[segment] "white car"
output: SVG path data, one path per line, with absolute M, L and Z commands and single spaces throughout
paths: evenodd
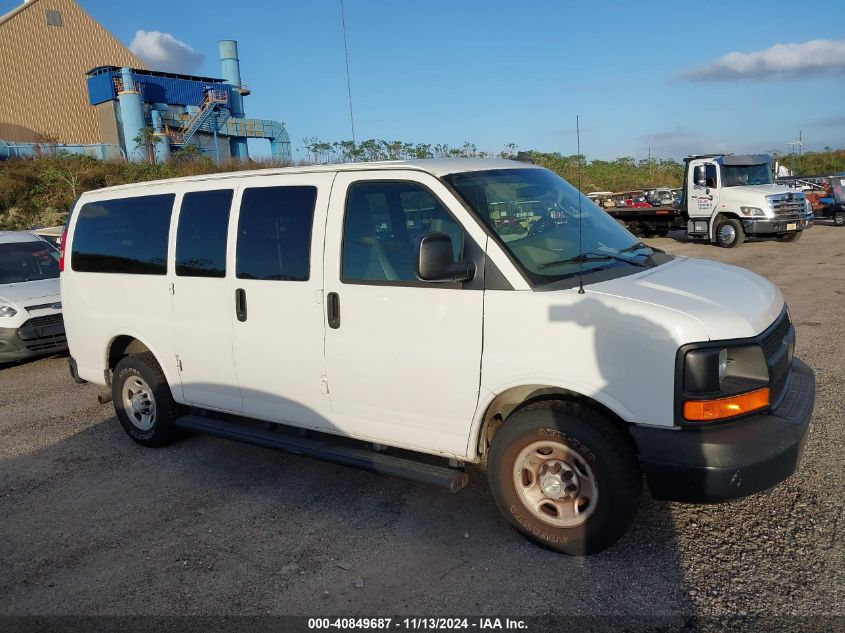
M 59 252 L 50 242 L 28 232 L 16 232 L 0 231 L 0 364 L 30 357 L 65 351 L 67 347 L 62 316 L 59 275 Z
M 132 440 L 149 447 L 168 444 L 182 428 L 459 489 L 467 482 L 463 464 L 485 462 L 494 499 L 512 527 L 545 546 L 575 555 L 596 552 L 614 543 L 630 524 L 639 500 L 643 472 L 654 497 L 707 503 L 749 495 L 776 485 L 795 471 L 814 405 L 814 372 L 794 356 L 795 332 L 780 291 L 768 281 L 742 268 L 665 254 L 640 242 L 558 175 L 530 164 L 503 160 L 452 159 L 303 167 L 208 175 L 114 187 L 83 194 L 73 210 L 63 248 L 62 294 L 74 377 L 110 387 L 118 419 Z M 393 448 L 444 457 L 442 465 L 392 452 Z

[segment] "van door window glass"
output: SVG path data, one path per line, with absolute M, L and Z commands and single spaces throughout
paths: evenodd
M 238 236 L 236 254 L 236 276 L 241 279 L 304 281 L 309 280 L 311 234 L 317 190 L 314 186 L 248 187 L 243 194 L 238 225 Z
M 168 235 L 175 194 L 163 194 L 107 200 L 87 203 L 80 209 L 74 230 L 72 244 L 72 270 L 80 272 L 117 273 L 165 275 L 167 268 Z
M 234 190 L 215 190 L 187 193 L 182 199 L 176 245 L 176 274 L 180 276 L 201 277 L 225 277 L 226 267 L 226 248 L 230 208 Z
M 342 279 L 349 281 L 378 281 L 415 282 L 414 263 L 418 238 L 425 233 L 440 232 L 448 234 L 452 239 L 455 260 L 460 259 L 463 247 L 463 231 L 436 197 L 422 186 L 409 182 L 372 181 L 352 184 L 348 190 L 344 223 L 342 267 Z

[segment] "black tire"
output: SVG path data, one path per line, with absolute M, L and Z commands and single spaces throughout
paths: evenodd
M 588 555 L 604 550 L 619 539 L 632 521 L 642 492 L 642 476 L 633 443 L 627 433 L 596 412 L 573 402 L 548 400 L 528 405 L 512 414 L 494 437 L 488 460 L 488 476 L 492 494 L 499 509 L 511 525 L 526 538 L 552 550 L 572 555 Z M 549 514 L 538 510 L 530 510 L 517 489 L 516 461 L 526 454 L 535 457 L 532 446 L 540 442 L 538 451 L 547 450 L 542 444 L 552 443 L 562 446 L 574 465 L 575 477 L 563 480 L 577 484 L 576 501 L 561 500 L 562 504 L 577 503 L 584 500 L 580 496 L 590 480 L 584 471 L 594 479 L 589 489 L 595 486 L 595 506 L 583 505 L 586 520 L 572 527 L 555 525 L 555 517 L 540 519 L 538 514 Z M 547 468 L 558 468 L 551 457 L 536 469 L 538 476 Z M 535 490 L 544 496 L 537 477 Z M 555 505 L 550 501 L 540 503 L 540 508 Z M 520 481 L 526 481 L 526 474 L 520 474 Z M 558 469 L 563 476 L 569 474 Z
M 793 243 L 799 241 L 803 233 L 803 230 L 781 235 L 780 234 L 777 238 L 778 241 L 783 242 Z
M 112 395 L 115 412 L 125 432 L 137 443 L 149 447 L 161 447 L 170 443 L 178 436 L 174 424 L 180 413 L 180 407 L 174 400 L 162 369 L 151 352 L 123 357 L 116 365 L 112 381 Z M 124 401 L 124 386 L 134 378 L 140 378 L 150 390 L 138 392 L 140 400 L 154 403 L 154 413 L 151 417 L 151 427 L 141 423 L 141 414 L 126 407 Z
M 837 212 L 833 217 L 833 221 L 836 226 L 845 226 L 845 212 Z
M 667 237 L 669 233 L 669 229 L 661 229 L 656 232 L 656 236 L 663 238 L 663 237 Z
M 716 238 L 716 242 L 720 247 L 727 248 L 736 248 L 743 244 L 745 240 L 745 232 L 741 222 L 737 219 L 733 218 L 724 218 L 718 224 L 715 232 Z M 733 230 L 733 238 L 729 239 L 727 236 L 723 236 L 723 227 L 731 227 Z

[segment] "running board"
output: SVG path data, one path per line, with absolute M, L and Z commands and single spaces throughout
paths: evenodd
M 468 474 L 455 469 L 427 464 L 408 459 L 391 456 L 360 448 L 289 435 L 205 417 L 189 415 L 176 419 L 175 426 L 180 429 L 208 434 L 217 437 L 284 451 L 346 466 L 350 466 L 371 472 L 399 477 L 426 484 L 445 488 L 455 494 L 468 483 Z

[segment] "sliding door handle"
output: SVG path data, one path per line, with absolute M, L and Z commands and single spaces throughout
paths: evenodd
M 340 314 L 339 297 L 337 293 L 332 292 L 327 295 L 327 315 L 329 328 L 336 329 L 340 327 Z
M 246 294 L 244 289 L 237 289 L 235 292 L 235 305 L 236 315 L 239 321 L 244 322 L 247 318 L 247 309 Z

